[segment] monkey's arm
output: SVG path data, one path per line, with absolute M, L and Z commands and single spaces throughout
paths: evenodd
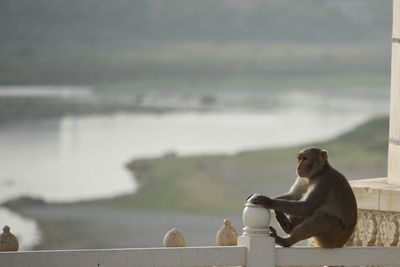
M 285 233 L 289 234 L 291 231 L 293 227 L 292 226 L 291 220 L 283 213 L 279 211 L 275 210 L 275 215 L 276 219 L 281 227 Z
M 293 216 L 306 216 L 312 214 L 314 210 L 318 208 L 322 204 L 320 203 L 325 203 L 325 200 L 329 192 L 330 188 L 329 184 L 316 184 L 304 200 L 296 201 L 298 200 L 289 200 L 277 199 L 271 200 L 270 208 Z
M 306 193 L 309 186 L 309 184 L 306 178 L 298 177 L 297 178 L 295 182 L 290 189 L 289 192 L 283 195 L 276 197 L 275 199 L 295 200 L 297 200 L 301 199 L 304 194 Z
M 294 200 L 298 200 L 302 198 L 303 196 L 307 191 L 309 184 L 307 178 L 297 177 L 296 181 L 295 182 L 287 193 L 283 195 L 279 196 L 273 199 Z M 283 212 L 276 210 L 275 211 L 275 215 L 276 219 L 281 226 L 285 233 L 290 233 L 294 226 L 295 226 L 299 224 L 294 221 L 292 221 L 293 217 L 292 218 L 288 218 Z
M 325 199 L 328 194 L 330 188 L 328 184 L 316 184 L 305 199 L 299 201 L 295 200 L 273 199 L 266 196 L 261 195 L 251 200 L 256 205 L 260 205 L 268 209 L 272 209 L 294 216 L 298 216 L 300 217 L 310 215 L 320 204 L 325 202 Z
M 312 213 L 317 207 L 318 206 L 313 203 L 308 203 L 305 201 L 301 201 L 281 200 L 272 200 L 272 204 L 268 207 L 275 210 L 275 212 L 280 212 L 285 213 L 292 216 L 306 216 L 312 214 Z

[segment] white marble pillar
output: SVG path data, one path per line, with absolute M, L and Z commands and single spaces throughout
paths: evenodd
M 388 155 L 388 175 L 384 178 L 380 178 L 352 181 L 351 184 L 357 199 L 358 211 L 359 216 L 357 226 L 353 237 L 348 244 L 352 245 L 373 246 L 400 246 L 400 240 L 399 236 L 400 230 L 400 0 L 393 0 L 393 18 L 392 51 L 391 78 L 390 105 L 390 125 Z
M 393 18 L 392 51 L 391 78 L 390 108 L 390 128 L 389 139 L 388 162 L 388 180 L 390 183 L 400 185 L 400 0 L 393 0 Z

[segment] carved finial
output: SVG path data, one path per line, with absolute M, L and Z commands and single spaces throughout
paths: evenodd
M 10 227 L 8 226 L 4 226 L 3 228 L 3 232 L 4 233 L 0 234 L 0 251 L 18 251 L 19 247 L 19 244 L 17 239 L 10 231 Z
M 237 244 L 237 234 L 236 229 L 232 226 L 232 222 L 228 219 L 224 219 L 223 225 L 218 231 L 216 237 L 216 244 L 219 246 L 236 246 Z
M 186 245 L 186 243 L 185 238 L 182 232 L 175 228 L 173 228 L 165 234 L 163 241 L 164 248 L 165 247 L 185 247 Z

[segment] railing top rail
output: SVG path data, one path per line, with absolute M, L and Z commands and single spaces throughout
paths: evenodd
M 247 251 L 246 247 L 239 246 L 233 247 L 224 247 L 210 246 L 205 247 L 165 248 L 137 248 L 115 249 L 75 250 L 21 251 L 23 252 L 4 252 L 0 253 L 0 266 L 34 266 L 41 267 L 54 266 L 58 267 L 77 266 L 144 266 L 158 266 L 175 267 L 184 266 L 188 267 L 195 266 L 242 266 L 246 265 L 246 255 Z M 286 248 L 276 247 L 275 252 L 276 266 L 294 266 L 327 265 L 335 266 L 342 265 L 400 265 L 399 254 L 400 256 L 400 247 L 351 247 L 332 249 L 323 249 L 308 247 L 296 247 Z
M 67 267 L 74 266 L 78 267 L 97 266 L 116 266 L 127 267 L 138 266 L 142 267 L 151 266 L 179 267 L 180 266 L 190 267 L 199 266 L 236 266 L 245 265 L 246 261 L 246 247 L 187 247 L 185 248 L 152 248 L 118 249 L 88 250 L 29 251 L 25 252 L 6 252 L 0 253 L 0 266 L 14 266 L 55 267 Z
M 276 248 L 276 265 L 281 266 L 299 266 L 322 265 L 336 266 L 349 265 L 377 265 L 381 266 L 385 265 L 400 266 L 400 247 L 350 247 L 330 249 L 323 249 L 308 247 L 302 247 L 280 248 Z

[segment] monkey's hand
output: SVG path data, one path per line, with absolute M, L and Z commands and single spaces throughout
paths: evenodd
M 255 204 L 253 205 L 258 205 L 262 206 L 267 209 L 273 208 L 272 207 L 273 201 L 272 199 L 268 197 L 263 195 L 258 195 L 260 196 L 257 196 L 252 199 L 251 198 L 251 203 Z
M 254 193 L 250 195 L 246 198 L 246 201 L 250 199 L 255 193 Z

